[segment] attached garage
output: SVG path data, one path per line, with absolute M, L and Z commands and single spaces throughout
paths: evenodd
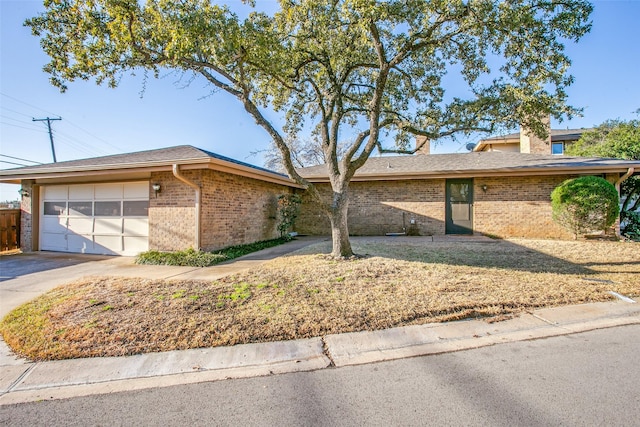
M 301 187 L 284 175 L 190 146 L 184 145 L 153 150 L 30 166 L 0 171 L 0 183 L 21 184 L 20 242 L 22 252 L 47 251 L 134 256 L 148 250 L 174 251 L 191 248 L 209 251 L 278 237 L 276 210 L 278 195 L 289 193 Z
M 59 185 L 47 185 L 41 187 L 40 204 L 40 249 L 45 250 L 91 254 L 132 255 L 148 250 L 149 223 L 148 219 L 149 203 L 149 181 L 95 184 Z

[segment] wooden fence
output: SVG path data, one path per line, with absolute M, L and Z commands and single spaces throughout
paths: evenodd
M 0 252 L 12 251 L 20 248 L 20 209 L 0 209 Z

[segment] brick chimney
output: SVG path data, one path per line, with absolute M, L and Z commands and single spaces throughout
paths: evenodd
M 546 128 L 548 135 L 546 139 L 541 139 L 528 129 L 522 126 L 520 128 L 520 153 L 543 154 L 551 154 L 551 142 L 550 115 L 542 119 L 542 121 Z
M 422 155 L 429 155 L 430 153 L 430 141 L 424 136 L 416 136 L 416 148 L 420 146 L 420 144 L 423 144 L 421 148 L 418 149 L 415 153 L 415 154 Z

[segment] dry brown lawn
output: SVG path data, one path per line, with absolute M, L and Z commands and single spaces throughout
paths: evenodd
M 640 243 L 591 241 L 587 242 L 512 240 L 461 242 L 429 242 L 425 238 L 353 238 L 354 250 L 363 257 L 338 262 L 323 254 L 331 251 L 328 242 L 313 245 L 290 255 L 266 263 L 260 268 L 212 282 L 179 280 L 171 281 L 102 277 L 87 279 L 58 288 L 17 309 L 1 322 L 0 330 L 5 340 L 17 353 L 36 360 L 125 355 L 161 351 L 313 337 L 329 334 L 482 317 L 501 319 L 535 308 L 611 300 L 610 290 L 632 297 L 640 297 Z

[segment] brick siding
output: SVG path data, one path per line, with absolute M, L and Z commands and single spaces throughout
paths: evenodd
M 474 183 L 474 231 L 489 235 L 504 237 L 550 238 L 569 239 L 574 237 L 553 221 L 550 199 L 551 191 L 565 180 L 574 177 L 563 175 L 556 176 L 493 178 L 475 178 Z M 481 189 L 484 184 L 488 187 L 486 193 Z
M 181 171 L 187 179 L 200 185 L 202 190 L 201 199 L 201 245 L 203 250 L 214 250 L 229 246 L 254 242 L 278 237 L 277 224 L 277 199 L 278 195 L 290 192 L 288 187 L 212 170 Z M 171 172 L 152 173 L 150 185 L 156 183 L 161 184 L 161 191 L 156 198 L 151 190 L 149 217 L 149 248 L 159 250 L 179 250 L 195 246 L 195 190 L 175 178 Z
M 353 182 L 351 186 L 348 222 L 350 235 L 383 235 L 387 233 L 405 231 L 409 234 L 430 235 L 445 235 L 445 179 L 423 180 Z M 554 188 L 565 180 L 576 176 L 559 175 L 551 176 L 474 178 L 474 207 L 473 224 L 475 232 L 502 237 L 516 237 L 570 239 L 574 237 L 553 221 L 550 200 L 550 195 Z M 296 231 L 306 234 L 330 235 L 330 224 L 327 218 L 310 199 L 308 195 L 303 195 L 303 205 L 296 226 Z M 318 186 L 325 195 L 330 195 L 328 183 Z M 618 178 L 614 173 L 606 177 L 612 183 Z M 484 184 L 488 187 L 486 193 L 481 189 Z
M 353 182 L 350 186 L 350 196 L 348 217 L 349 231 L 351 235 L 379 235 L 406 231 L 412 234 L 427 235 L 444 234 L 445 230 L 444 205 L 445 179 L 437 180 L 378 181 L 366 182 Z M 307 195 L 303 195 L 303 203 L 300 215 L 296 223 L 296 231 L 305 234 L 330 235 L 330 223 L 327 217 Z M 330 193 L 328 184 L 319 186 L 321 191 L 328 197 Z

